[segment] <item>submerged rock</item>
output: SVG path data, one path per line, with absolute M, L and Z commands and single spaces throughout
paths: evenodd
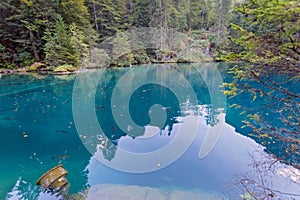
M 182 200 L 186 199 L 193 200 L 217 200 L 226 199 L 226 198 L 215 193 L 211 193 L 203 191 L 194 191 L 178 190 L 165 191 L 161 189 L 149 187 L 145 187 L 132 185 L 133 186 L 125 185 L 116 185 L 104 184 L 102 185 L 97 185 L 90 188 L 82 192 L 75 194 L 69 196 L 68 200 L 96 200 L 101 199 L 122 200 L 126 199 L 131 200 Z
M 87 199 L 88 189 L 84 190 L 83 192 L 75 193 L 77 194 L 72 194 L 68 196 L 67 200 L 85 200 Z
M 122 200 L 126 199 L 135 200 L 166 200 L 168 199 L 166 194 L 165 194 L 160 190 L 148 187 L 133 186 L 113 185 L 99 185 L 91 188 L 90 189 L 87 195 L 87 199 L 90 200 L 99 199 L 100 196 L 102 200 L 103 199 L 107 199 Z

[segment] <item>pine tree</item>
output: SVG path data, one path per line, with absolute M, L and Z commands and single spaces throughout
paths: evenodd
M 148 0 L 134 0 L 132 4 L 132 13 L 130 19 L 131 25 L 135 27 L 149 27 L 154 9 L 154 3 L 152 3 L 156 1 Z
M 1 43 L 5 48 L 5 52 L 1 58 L 2 62 L 9 62 L 14 63 L 17 65 L 28 65 L 36 60 L 39 60 L 43 58 L 43 46 L 44 44 L 41 38 L 46 28 L 49 27 L 53 20 L 52 16 L 55 15 L 58 4 L 57 0 L 51 0 L 47 1 L 39 0 L 34 1 L 26 0 L 5 0 L 0 3 L 0 7 L 2 15 L 2 17 L 0 20 L 0 26 L 3 31 L 1 31 Z
M 66 64 L 68 64 L 72 65 L 76 67 L 80 65 L 80 54 L 76 45 L 76 41 L 72 40 L 72 35 L 70 34 L 68 25 L 64 22 L 63 18 L 59 15 L 56 18 L 56 22 L 54 26 L 50 29 L 48 29 L 45 33 L 44 39 L 46 42 L 44 49 L 46 56 L 45 58 L 49 65 L 54 67 Z
M 3 55 L 1 55 L 1 59 L 4 64 L 11 67 L 15 67 L 23 64 L 34 58 L 32 48 L 35 44 L 33 42 L 32 46 L 29 36 L 29 33 L 24 24 L 20 22 L 26 18 L 26 17 L 22 11 L 24 10 L 22 2 L 14 0 L 7 1 L 1 2 L 1 12 L 3 16 L 0 20 L 0 29 L 2 30 L 0 34 L 1 38 L 2 49 L 5 51 Z M 39 56 L 36 57 L 39 59 Z
M 129 66 L 134 61 L 134 57 L 131 51 L 131 46 L 129 42 L 129 39 L 127 34 L 123 32 L 119 32 L 113 40 L 113 47 L 112 51 L 113 61 L 113 65 L 120 66 L 120 67 L 125 66 Z
M 96 30 L 98 30 L 99 38 L 100 38 L 100 42 L 111 36 L 112 36 L 119 30 L 121 21 L 121 17 L 116 5 L 113 1 L 114 0 L 100 0 L 102 1 L 94 0 L 89 0 L 88 2 L 90 10 L 92 20 Z
M 61 8 L 61 14 L 66 23 L 69 25 L 73 23 L 74 23 L 83 31 L 90 31 L 86 29 L 90 29 L 89 14 L 88 10 L 84 3 L 84 0 L 62 0 L 60 4 Z
M 120 23 L 118 27 L 121 30 L 127 30 L 130 26 L 129 22 L 130 10 L 130 2 L 127 0 L 116 0 L 117 10 L 118 13 L 121 18 L 120 19 Z

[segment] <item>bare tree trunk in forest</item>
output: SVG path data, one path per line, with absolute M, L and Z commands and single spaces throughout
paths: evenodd
M 223 17 L 222 14 L 223 13 L 222 10 L 223 8 L 222 7 L 223 3 L 222 5 L 222 0 L 219 0 L 218 5 L 219 3 L 219 15 L 218 24 L 217 37 L 217 41 L 221 40 L 220 39 L 221 26 L 222 18 Z
M 40 61 L 40 57 L 37 49 L 35 45 L 35 39 L 34 34 L 32 30 L 29 30 L 29 33 L 32 46 L 34 52 L 34 56 L 37 61 Z
M 210 55 L 211 48 L 211 44 L 209 41 L 206 47 L 205 52 L 206 55 Z
M 133 14 L 132 7 L 133 9 L 133 4 L 132 0 L 130 0 L 129 3 L 129 12 L 131 17 Z
M 162 5 L 163 7 L 162 3 L 163 5 L 163 0 L 160 0 L 160 24 L 161 34 L 160 49 L 161 49 L 165 48 L 162 46 L 164 46 L 163 42 L 164 38 L 163 36 L 164 32 L 163 21 L 163 12 Z
M 170 37 L 168 30 L 167 15 L 167 7 L 165 3 L 164 4 L 164 22 L 165 38 L 164 49 L 168 49 L 169 47 L 169 35 Z
M 206 6 L 206 1 L 203 1 L 203 3 L 204 7 L 202 8 L 201 15 L 201 21 L 202 29 L 205 25 L 205 15 L 207 11 L 206 10 L 207 4 Z
M 98 33 L 99 30 L 99 26 L 97 22 L 97 15 L 95 3 L 93 1 L 92 6 L 93 4 L 93 10 L 94 18 L 95 28 Z
M 217 37 L 217 41 L 221 40 L 220 39 L 221 27 L 221 19 L 219 19 L 218 26 Z

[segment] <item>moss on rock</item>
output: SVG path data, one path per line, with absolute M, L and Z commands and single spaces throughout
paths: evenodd
M 73 65 L 65 64 L 66 65 L 62 65 L 57 67 L 52 71 L 55 73 L 60 73 L 73 72 L 79 69 L 77 68 L 79 67 L 74 67 Z
M 31 65 L 29 67 L 27 71 L 31 71 L 29 72 L 34 71 L 40 71 L 46 68 L 46 65 L 44 63 L 38 62 L 36 62 Z

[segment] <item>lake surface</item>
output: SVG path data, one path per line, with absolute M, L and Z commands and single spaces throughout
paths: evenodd
M 269 157 L 264 148 L 241 132 L 237 134 L 236 129 L 241 131 L 242 119 L 237 110 L 231 109 L 230 105 L 237 102 L 228 101 L 221 91 L 220 84 L 227 76 L 227 65 L 217 66 L 213 64 L 200 65 L 144 65 L 131 68 L 123 68 L 91 71 L 73 75 L 2 75 L 0 81 L 0 133 L 1 139 L 0 164 L 0 199 L 55 199 L 55 197 L 41 193 L 39 187 L 34 184 L 44 172 L 61 163 L 69 173 L 67 177 L 71 185 L 69 193 L 75 194 L 89 188 L 88 197 L 93 200 L 99 194 L 103 195 L 101 199 L 105 199 L 114 195 L 116 199 L 126 196 L 132 199 L 141 199 L 139 195 L 146 193 L 156 199 L 237 199 L 244 194 L 235 183 L 239 176 L 253 172 L 253 160 L 264 160 Z M 272 175 L 272 188 L 286 193 L 299 194 L 299 176 L 291 182 L 291 174 L 298 174 L 297 169 L 277 162 L 275 171 Z M 245 98 L 234 101 L 245 101 Z

